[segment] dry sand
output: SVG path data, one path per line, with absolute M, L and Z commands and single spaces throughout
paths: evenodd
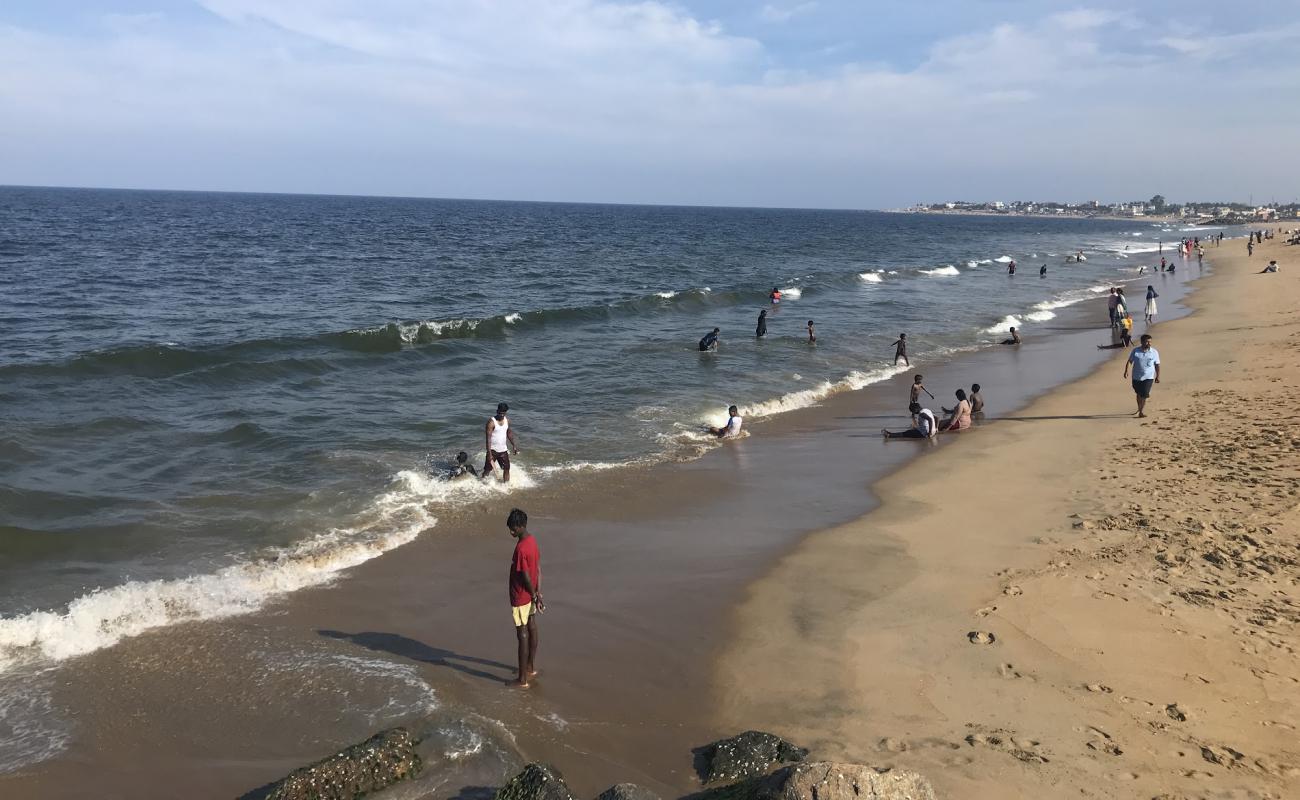
M 733 642 L 718 662 L 719 728 L 769 728 L 834 759 L 922 771 L 948 798 L 1300 798 L 1300 581 L 1300 318 L 1300 251 L 1271 240 L 1246 259 L 1244 242 L 1233 240 L 1206 252 L 1215 269 L 1190 300 L 1195 314 L 1151 329 L 1165 369 L 1143 420 L 1137 420 L 1120 350 L 1095 374 L 1044 397 L 1024 412 L 974 431 L 876 485 L 882 507 L 856 522 L 813 535 L 752 587 L 734 617 Z M 1255 275 L 1272 257 L 1280 260 L 1281 274 Z

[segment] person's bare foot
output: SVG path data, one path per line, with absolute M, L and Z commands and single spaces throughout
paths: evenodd
M 1139 412 L 1137 415 L 1138 418 L 1146 418 L 1147 415 L 1145 413 Z
M 538 671 L 534 669 L 529 672 L 528 675 L 529 678 L 536 678 L 538 675 Z
M 530 684 L 526 678 L 518 678 L 509 682 L 508 686 L 524 689 L 530 688 Z

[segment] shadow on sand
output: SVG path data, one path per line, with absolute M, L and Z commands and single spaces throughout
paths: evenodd
M 452 651 L 431 646 L 402 635 L 382 632 L 369 632 L 349 633 L 333 630 L 317 630 L 320 636 L 347 641 L 373 651 L 384 652 L 405 658 L 451 669 L 473 677 L 504 683 L 514 678 L 515 666 L 492 660 L 459 654 Z M 475 665 L 503 670 L 507 674 L 503 675 L 476 668 Z

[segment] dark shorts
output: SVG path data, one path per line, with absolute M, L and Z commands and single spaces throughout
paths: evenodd
M 499 452 L 491 451 L 489 454 L 489 461 L 497 464 L 503 469 L 510 469 L 510 464 L 509 453 L 505 451 Z
M 1133 380 L 1132 384 L 1135 394 L 1141 398 L 1149 398 L 1154 381 L 1153 379 L 1148 379 L 1144 380 Z

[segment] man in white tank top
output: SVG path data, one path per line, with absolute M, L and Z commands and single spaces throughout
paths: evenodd
M 487 454 L 482 476 L 486 478 L 493 473 L 494 465 L 499 463 L 502 468 L 502 482 L 508 482 L 510 475 L 510 460 L 508 450 L 512 450 L 516 456 L 519 452 L 507 417 L 508 405 L 504 402 L 498 404 L 496 415 L 488 420 L 485 430 L 486 448 Z

